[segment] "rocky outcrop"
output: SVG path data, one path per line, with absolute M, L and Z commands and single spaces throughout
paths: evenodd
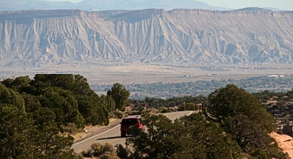
M 293 12 L 276 12 L 255 8 L 249 8 L 235 11 L 213 11 L 198 9 L 189 10 L 179 9 L 168 11 L 161 9 L 131 10 L 115 11 L 87 12 L 79 10 L 40 10 L 8 12 L 0 12 L 0 67 L 41 67 L 45 65 L 60 65 L 75 62 L 90 62 L 94 63 L 103 62 L 118 62 L 169 63 L 223 63 L 227 64 L 270 63 L 292 63 L 293 59 Z

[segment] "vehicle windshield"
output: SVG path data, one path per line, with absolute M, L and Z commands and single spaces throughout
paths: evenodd
M 122 122 L 122 124 L 128 124 L 126 125 L 131 124 L 137 124 L 138 123 L 138 119 L 123 119 Z

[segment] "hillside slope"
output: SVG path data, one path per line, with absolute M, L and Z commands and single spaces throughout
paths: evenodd
M 79 10 L 42 10 L 22 11 L 0 12 L 0 67 L 41 67 L 45 65 L 60 65 L 75 62 L 89 62 L 93 63 L 104 62 L 116 62 L 129 63 L 133 62 L 146 63 L 186 63 L 190 64 L 197 63 L 211 63 L 238 64 L 259 63 L 290 64 L 293 60 L 293 12 L 276 12 L 255 8 L 249 8 L 241 10 L 227 11 L 191 10 L 180 9 L 168 11 L 160 9 L 137 10 L 131 11 L 123 10 L 95 12 L 87 12 Z

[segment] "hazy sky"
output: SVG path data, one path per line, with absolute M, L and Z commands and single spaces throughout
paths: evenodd
M 265 7 L 269 7 L 287 10 L 293 10 L 293 0 L 197 0 L 203 2 L 204 2 L 210 5 L 215 6 L 228 8 L 235 9 L 243 8 L 248 7 L 261 7 L 261 8 Z M 79 2 L 83 0 L 48 0 L 51 1 L 62 1 Z

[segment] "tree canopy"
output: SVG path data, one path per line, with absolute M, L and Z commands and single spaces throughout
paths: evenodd
M 207 97 L 202 96 L 165 99 L 146 98 L 145 101 L 134 101 L 139 105 L 143 104 L 156 107 L 163 106 L 176 106 L 193 109 L 200 103 L 204 104 L 203 111 L 172 121 L 163 115 L 143 114 L 143 121 L 148 131 L 129 130 L 136 131 L 137 135 L 127 138 L 127 143 L 134 148 L 130 158 L 175 158 L 198 158 L 202 159 L 227 158 L 271 158 L 286 159 L 288 156 L 282 152 L 268 135 L 271 131 L 275 131 L 274 119 L 253 95 L 234 85 L 229 84 L 225 87 L 217 89 Z M 80 75 L 37 74 L 33 80 L 26 76 L 3 80 L 0 84 L 0 130 L 0 156 L 4 158 L 59 158 L 70 159 L 76 157 L 71 147 L 73 143 L 73 138 L 64 132 L 64 126 L 74 125 L 81 129 L 87 124 L 98 125 L 107 125 L 109 121 L 108 113 L 117 110 L 123 110 L 128 100 L 130 93 L 122 84 L 116 82 L 106 95 L 99 96 L 90 87 L 86 78 Z
M 10 159 L 33 158 L 74 158 L 74 153 L 70 148 L 73 142 L 73 138 L 69 136 L 65 136 L 61 135 L 58 127 L 55 123 L 55 118 L 54 113 L 48 109 L 48 111 L 40 112 L 45 114 L 38 115 L 34 115 L 27 113 L 23 106 L 25 106 L 25 100 L 16 92 L 0 84 L 0 92 L 5 92 L 1 98 L 1 99 L 5 98 L 10 100 L 1 100 L 0 105 L 0 130 L 0 157 Z M 51 112 L 51 118 L 47 118 L 46 116 L 50 116 Z M 40 118 L 44 118 L 43 120 Z
M 121 110 L 124 111 L 125 107 L 125 105 L 127 102 L 130 95 L 130 93 L 124 86 L 119 83 L 115 83 L 111 89 L 107 91 L 107 96 L 111 97 L 115 102 L 115 109 Z
M 231 135 L 237 142 L 244 152 L 256 157 L 261 158 L 261 157 L 270 156 L 269 158 L 275 157 L 276 154 L 272 153 L 277 149 L 276 145 L 272 145 L 273 140 L 270 138 L 269 133 L 276 130 L 275 121 L 272 114 L 268 113 L 263 105 L 261 105 L 260 101 L 254 97 L 254 96 L 243 89 L 239 88 L 234 85 L 230 84 L 225 87 L 218 89 L 211 93 L 208 98 L 209 102 L 207 106 L 207 117 L 213 118 L 223 129 L 227 133 Z M 276 152 L 280 153 L 279 151 Z
M 138 158 L 148 158 L 150 159 L 155 158 L 159 159 L 172 158 L 177 159 L 188 158 L 213 159 L 220 158 L 218 159 L 227 158 L 239 158 L 241 155 L 241 150 L 235 141 L 233 141 L 230 135 L 224 133 L 224 131 L 216 124 L 207 122 L 202 115 L 193 113 L 189 116 L 186 116 L 174 121 L 174 123 L 169 119 L 162 115 L 149 115 L 151 114 L 144 115 L 144 121 L 147 127 L 147 132 L 139 132 L 138 136 L 131 137 L 129 140 L 130 145 L 134 147 L 134 152 L 131 157 Z
M 144 114 L 143 116 L 147 131 L 143 132 L 134 129 L 130 131 L 137 131 L 139 135 L 130 137 L 128 142 L 135 149 L 131 157 L 138 158 L 202 158 L 208 158 L 212 159 L 217 158 L 257 158 L 261 159 L 266 158 L 270 158 L 287 159 L 288 157 L 274 142 L 274 141 L 268 134 L 275 129 L 273 116 L 266 111 L 263 105 L 252 95 L 244 90 L 234 85 L 227 85 L 226 87 L 217 89 L 209 95 L 207 103 L 205 105 L 203 113 L 196 113 L 181 118 L 173 122 L 162 115 L 158 115 Z
M 0 140 L 0 156 L 4 158 L 70 158 L 76 158 L 71 147 L 73 143 L 73 138 L 65 133 L 63 127 L 74 124 L 79 128 L 83 128 L 85 124 L 102 125 L 106 125 L 109 123 L 108 112 L 105 106 L 107 103 L 101 101 L 100 97 L 91 89 L 85 78 L 79 75 L 63 74 L 37 74 L 32 80 L 28 76 L 18 77 L 14 79 L 7 79 L 0 82 L 0 113 L 1 117 L 0 124 L 1 129 Z

